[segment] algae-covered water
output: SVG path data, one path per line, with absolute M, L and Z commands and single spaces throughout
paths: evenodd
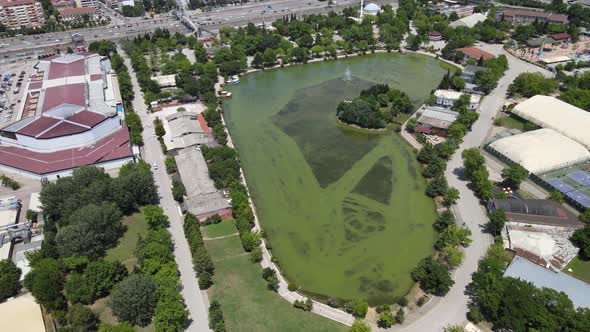
M 395 133 L 367 134 L 338 126 L 336 119 L 336 106 L 342 99 L 356 97 L 362 89 L 376 83 L 387 83 L 408 93 L 417 108 L 437 85 L 448 67 L 435 59 L 416 55 L 378 54 L 257 73 L 242 77 L 240 84 L 230 88 L 233 98 L 225 103 L 225 118 L 239 153 L 257 210 L 272 249 L 289 281 L 294 282 L 306 292 L 321 296 L 345 299 L 365 299 L 374 304 L 391 302 L 408 291 L 412 285 L 410 272 L 420 259 L 431 254 L 435 235 L 431 226 L 435 216 L 435 204 L 424 195 L 425 182 L 420 173 L 420 168 L 410 147 Z M 350 81 L 343 79 L 348 67 L 353 75 Z

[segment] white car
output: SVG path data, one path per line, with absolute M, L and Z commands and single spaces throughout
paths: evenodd
M 158 170 L 158 167 L 156 163 L 154 163 L 153 166 L 154 170 Z

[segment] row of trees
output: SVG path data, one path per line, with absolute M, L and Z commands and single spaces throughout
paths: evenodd
M 184 218 L 184 232 L 190 247 L 193 261 L 194 269 L 197 274 L 200 289 L 208 289 L 213 284 L 214 266 L 211 258 L 204 243 L 200 228 L 199 220 L 191 213 L 187 213 Z
M 464 167 L 464 174 L 471 184 L 471 188 L 478 197 L 483 200 L 486 201 L 491 198 L 493 185 L 489 179 L 489 173 L 485 165 L 485 159 L 484 157 L 477 148 L 471 148 L 463 151 L 462 156 Z

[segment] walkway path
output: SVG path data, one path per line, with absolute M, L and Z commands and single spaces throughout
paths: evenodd
M 466 322 L 466 314 L 468 310 L 468 297 L 465 293 L 466 286 L 471 282 L 471 276 L 477 269 L 479 260 L 483 257 L 493 240 L 491 236 L 482 232 L 482 227 L 487 221 L 486 214 L 479 200 L 467 186 L 467 182 L 463 177 L 463 169 L 461 155 L 463 150 L 474 147 L 479 147 L 484 141 L 492 127 L 494 118 L 505 102 L 505 98 L 508 87 L 519 74 L 525 72 L 542 72 L 549 76 L 548 72 L 538 67 L 517 59 L 506 53 L 501 49 L 501 45 L 491 45 L 483 44 L 479 46 L 489 52 L 496 54 L 506 54 L 509 64 L 509 68 L 504 76 L 500 80 L 497 88 L 484 98 L 479 108 L 480 116 L 470 132 L 465 136 L 464 141 L 448 163 L 445 175 L 450 186 L 457 188 L 460 192 L 460 198 L 454 207 L 454 211 L 458 218 L 458 222 L 463 223 L 471 229 L 473 242 L 465 251 L 465 259 L 462 265 L 454 271 L 454 285 L 448 294 L 444 297 L 436 297 L 417 312 L 418 317 L 409 317 L 406 325 L 392 329 L 411 332 L 432 331 L 441 331 L 448 325 Z
M 170 180 L 166 172 L 160 145 L 155 136 L 152 119 L 147 112 L 136 76 L 132 69 L 129 57 L 119 48 L 119 52 L 123 57 L 131 78 L 135 95 L 133 106 L 136 112 L 140 115 L 144 128 L 143 134 L 144 146 L 144 155 L 143 159 L 151 165 L 158 165 L 157 169 L 153 170 L 155 180 L 160 196 L 160 204 L 170 221 L 169 230 L 174 241 L 174 247 L 175 259 L 180 273 L 181 291 L 184 301 L 189 312 L 190 323 L 185 331 L 206 332 L 210 331 L 208 319 L 208 299 L 206 291 L 201 291 L 198 286 L 198 281 L 193 269 L 191 253 L 183 231 L 182 220 L 179 207 L 173 199 Z
M 223 236 L 215 237 L 209 238 L 211 237 L 203 237 L 203 240 L 207 241 L 208 240 L 216 240 L 231 237 L 239 235 L 238 231 L 237 233 L 236 231 L 235 233 Z

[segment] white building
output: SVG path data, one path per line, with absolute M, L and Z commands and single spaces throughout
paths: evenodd
M 452 107 L 455 102 L 465 93 L 459 92 L 452 90 L 439 90 L 434 91 L 434 95 L 436 98 L 436 104 L 445 107 Z M 470 110 L 476 110 L 478 106 L 481 96 L 474 94 L 469 94 L 471 97 L 469 105 L 466 107 Z
M 380 11 L 381 9 L 378 5 L 373 3 L 368 3 L 363 9 L 363 14 L 366 15 L 376 16 Z

